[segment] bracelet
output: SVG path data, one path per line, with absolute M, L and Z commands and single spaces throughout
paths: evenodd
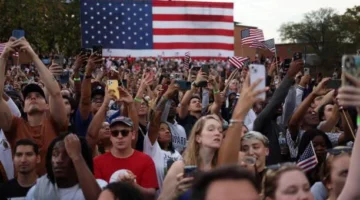
M 78 82 L 81 81 L 81 78 L 73 78 L 73 80 Z
M 357 119 L 357 126 L 360 126 L 360 116 L 358 114 Z
M 214 95 L 220 93 L 220 90 L 213 90 Z
M 142 99 L 136 97 L 135 96 L 134 101 L 138 103 L 143 103 L 143 99 Z
M 230 119 L 229 124 L 229 126 L 230 128 L 233 124 L 238 123 L 242 123 L 240 124 L 244 125 L 244 121 L 242 120 Z

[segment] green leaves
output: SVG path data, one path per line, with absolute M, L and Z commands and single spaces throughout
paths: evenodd
M 31 43 L 38 53 L 62 52 L 66 55 L 74 55 L 81 45 L 80 18 L 80 0 L 74 0 L 69 3 L 64 3 L 61 1 L 35 0 L 14 0 L 8 1 L 4 0 L 0 0 L 0 20 L 1 22 L 0 37 L 1 42 L 7 41 L 14 29 L 24 29 L 27 40 Z
M 309 50 L 317 54 L 321 59 L 322 64 L 334 63 L 340 60 L 340 57 L 344 54 L 354 54 L 360 47 L 360 6 L 356 6 L 353 8 L 347 9 L 347 11 L 342 15 L 337 14 L 336 11 L 330 8 L 322 8 L 316 11 L 313 11 L 305 14 L 303 19 L 301 22 L 297 23 L 290 22 L 282 25 L 279 29 L 282 40 L 300 43 L 308 43 L 312 48 Z

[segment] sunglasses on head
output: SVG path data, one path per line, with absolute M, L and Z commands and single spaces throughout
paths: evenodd
M 327 151 L 329 154 L 337 156 L 338 155 L 344 153 L 350 153 L 352 152 L 352 148 L 350 147 L 340 147 L 342 148 L 338 148 L 328 149 Z
M 130 131 L 131 130 L 113 130 L 112 129 L 111 134 L 113 137 L 118 137 L 118 136 L 120 132 L 122 136 L 125 137 L 129 135 Z

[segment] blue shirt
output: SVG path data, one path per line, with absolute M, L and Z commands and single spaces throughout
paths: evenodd
M 87 130 L 93 118 L 93 113 L 92 115 L 91 111 L 87 119 L 85 120 L 82 119 L 80 114 L 80 110 L 79 109 L 76 111 L 75 118 L 76 134 L 79 136 L 85 137 L 87 132 Z

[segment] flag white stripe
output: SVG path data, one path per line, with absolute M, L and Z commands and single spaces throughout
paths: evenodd
M 169 29 L 176 29 L 180 28 L 187 29 L 215 29 L 234 30 L 234 25 L 232 21 L 231 23 L 225 22 L 201 22 L 195 21 L 197 22 L 185 21 L 153 21 L 153 27 L 154 29 L 159 28 L 164 29 L 168 28 Z
M 177 42 L 192 43 L 217 43 L 234 44 L 234 37 L 222 36 L 211 36 L 191 35 L 168 35 L 170 36 L 164 35 L 154 35 L 153 38 L 154 43 L 173 43 Z
M 198 15 L 218 15 L 229 16 L 233 16 L 233 9 L 227 8 L 220 8 L 200 7 L 158 7 L 154 6 L 152 11 L 154 16 L 154 14 L 179 14 Z
M 103 55 L 107 57 L 110 56 L 130 55 L 133 57 L 157 57 L 158 55 L 162 55 L 162 57 L 173 57 L 177 55 L 186 55 L 184 54 L 190 50 L 185 49 L 174 49 L 170 50 L 154 49 L 136 50 L 130 49 L 103 49 Z M 234 51 L 232 50 L 220 50 L 198 49 L 192 49 L 191 52 L 191 56 L 194 57 L 219 57 L 219 54 L 221 54 L 221 57 L 230 57 L 234 55 Z M 164 56 L 163 54 L 164 51 Z
M 309 163 L 309 159 L 303 161 L 299 163 L 298 162 L 298 166 L 302 168 L 306 168 L 306 167 L 314 165 L 314 163 L 316 163 L 317 162 L 315 158 L 312 157 L 311 159 L 313 160 L 310 162 Z

